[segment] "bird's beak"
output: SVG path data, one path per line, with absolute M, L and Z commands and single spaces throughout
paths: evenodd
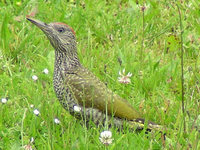
M 41 21 L 31 18 L 29 18 L 27 17 L 26 19 L 37 26 L 38 27 L 44 32 L 48 32 L 47 31 L 49 27 L 47 26 L 49 25 Z

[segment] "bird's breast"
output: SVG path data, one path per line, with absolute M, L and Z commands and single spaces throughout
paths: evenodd
M 56 95 L 60 101 L 62 99 L 64 95 L 63 96 L 64 92 L 64 87 L 63 86 L 64 82 L 60 71 L 58 71 L 54 70 L 54 75 L 53 80 L 54 90 L 56 94 Z

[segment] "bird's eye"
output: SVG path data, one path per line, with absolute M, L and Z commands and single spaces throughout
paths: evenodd
M 58 32 L 61 33 L 65 32 L 65 30 L 62 26 L 61 28 L 58 28 Z

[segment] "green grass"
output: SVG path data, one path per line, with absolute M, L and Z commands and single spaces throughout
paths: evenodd
M 200 2 L 196 0 L 179 3 L 182 14 L 184 58 L 185 98 L 186 111 L 185 115 L 186 125 L 186 133 L 183 132 L 183 117 L 181 105 L 181 79 L 180 26 L 178 10 L 175 3 L 171 1 L 159 1 L 154 0 L 145 3 L 146 7 L 143 21 L 143 15 L 141 10 L 142 2 L 138 4 L 134 1 L 119 0 L 111 1 L 73 1 L 68 2 L 64 1 L 60 1 L 55 2 L 51 0 L 45 2 L 9 0 L 0 0 L 0 98 L 8 97 L 8 101 L 6 104 L 0 103 L 0 150 L 10 150 L 23 149 L 23 146 L 30 143 L 31 136 L 36 140 L 30 145 L 35 149 L 154 149 L 200 149 L 199 141 L 200 137 L 199 131 L 200 121 L 200 61 L 199 57 L 200 41 L 199 10 Z M 53 90 L 52 82 L 54 58 L 54 51 L 44 34 L 37 28 L 25 19 L 26 15 L 31 13 L 36 7 L 37 11 L 35 18 L 47 22 L 64 22 L 73 27 L 76 33 L 78 44 L 78 52 L 81 63 L 90 70 L 112 89 L 116 93 L 125 98 L 139 111 L 147 118 L 168 128 L 168 139 L 164 142 L 157 136 L 152 133 L 148 134 L 140 133 L 131 133 L 127 131 L 123 134 L 112 129 L 114 142 L 109 146 L 105 147 L 99 140 L 99 133 L 105 129 L 92 128 L 87 129 L 77 120 L 72 117 L 62 108 L 57 99 Z M 124 69 L 132 73 L 131 84 L 127 85 L 120 84 L 117 79 L 119 71 Z M 39 109 L 40 115 L 36 116 L 32 113 L 35 108 Z M 58 126 L 54 122 L 55 117 L 59 118 L 61 122 Z M 49 74 L 47 75 L 42 72 L 44 68 L 49 68 Z M 39 79 L 36 81 L 32 81 L 32 75 L 37 75 Z M 29 107 L 33 104 L 34 108 Z

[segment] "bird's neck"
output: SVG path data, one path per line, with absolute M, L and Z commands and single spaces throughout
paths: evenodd
M 80 66 L 80 62 L 78 58 L 77 53 L 71 53 L 55 51 L 55 68 L 59 69 L 61 71 L 65 71 L 70 70 L 78 66 Z
M 75 68 L 80 66 L 80 64 L 79 60 L 77 56 L 77 54 L 69 55 L 71 54 L 64 53 L 57 51 L 55 51 L 55 56 L 54 73 L 53 83 L 54 85 L 54 89 L 56 93 L 58 98 L 61 99 L 63 98 L 63 91 L 64 77 L 63 79 L 64 73 L 72 72 L 73 74 L 73 71 Z

